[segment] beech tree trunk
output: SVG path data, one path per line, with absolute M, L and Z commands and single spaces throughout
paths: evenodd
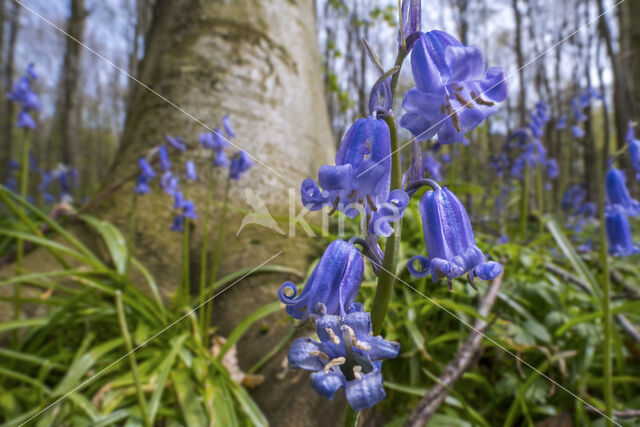
M 139 80 L 211 128 L 219 126 L 223 115 L 228 113 L 237 137 L 232 142 L 269 167 L 257 163 L 241 180 L 231 184 L 230 201 L 232 205 L 251 210 L 245 200 L 245 189 L 249 188 L 265 202 L 273 216 L 289 216 L 289 208 L 301 212 L 300 183 L 306 177 L 316 178 L 319 165 L 331 161 L 334 150 L 322 88 L 322 72 L 318 55 L 312 1 L 273 0 L 268 2 L 256 0 L 217 1 L 211 0 L 158 0 L 155 5 L 144 58 L 139 69 Z M 171 150 L 173 168 L 181 172 L 185 158 L 195 159 L 201 179 L 185 188 L 188 198 L 194 200 L 199 217 L 191 234 L 191 271 L 198 273 L 207 183 L 205 179 L 212 161 L 210 152 L 197 148 L 198 134 L 207 130 L 184 113 L 137 83 L 133 89 L 121 146 L 107 179 L 111 184 L 136 173 L 138 159 L 163 142 L 165 134 L 180 135 L 190 147 L 184 155 Z M 282 378 L 285 349 L 260 371 L 266 381 L 252 392 L 273 425 L 335 425 L 345 406 L 320 397 L 311 388 L 307 372 L 289 372 Z M 138 199 L 134 254 L 153 272 L 163 293 L 167 295 L 176 290 L 180 276 L 181 235 L 168 231 L 174 214 L 170 197 L 161 192 L 157 179 L 152 183 L 153 193 Z M 294 236 L 283 236 L 259 225 L 249 225 L 236 237 L 243 214 L 230 209 L 218 278 L 240 268 L 257 266 L 282 251 L 271 263 L 293 266 L 304 272 L 312 254 L 312 239 L 298 226 Z M 287 277 L 271 275 L 242 281 L 216 299 L 212 321 L 225 336 L 242 320 L 261 306 L 276 301 L 278 288 Z M 248 369 L 279 341 L 291 324 L 282 310 L 249 331 L 238 349 L 241 367 Z M 126 231 L 134 183 L 133 179 L 93 209 L 93 213 L 114 222 Z M 220 207 L 227 170 L 216 169 L 214 207 L 210 228 L 215 232 L 220 216 Z M 281 228 L 289 235 L 288 225 L 281 223 Z M 198 278 L 195 273 L 191 285 L 196 286 Z M 290 208 L 290 192 L 296 196 Z M 230 146 L 228 156 L 238 150 Z
M 524 61 L 525 63 L 522 41 L 523 26 L 522 21 L 523 16 L 519 8 L 519 4 L 518 0 L 512 0 L 512 6 L 515 22 L 515 43 L 514 47 L 517 63 L 520 89 L 519 87 L 518 113 L 519 121 L 518 126 L 523 126 L 527 120 L 527 96 L 525 78 Z
M 74 165 L 74 152 L 79 148 L 77 139 L 79 114 L 78 107 L 79 98 L 80 64 L 81 58 L 84 48 L 77 42 L 67 36 L 64 61 L 60 76 L 60 91 L 56 109 L 54 136 L 59 141 L 61 152 L 61 162 L 67 165 Z M 70 0 L 70 14 L 66 30 L 68 34 L 77 40 L 82 41 L 87 13 L 84 0 Z

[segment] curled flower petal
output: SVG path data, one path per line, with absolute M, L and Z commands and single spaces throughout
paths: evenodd
M 407 263 L 407 268 L 414 277 L 421 278 L 428 276 L 430 273 L 430 260 L 422 255 L 416 255 L 410 259 Z M 420 270 L 415 269 L 415 263 L 416 261 L 420 263 Z
M 308 178 L 302 181 L 301 188 L 301 196 L 303 205 L 308 209 L 312 211 L 316 211 L 321 209 L 325 205 L 329 202 L 328 192 L 323 191 L 319 188 L 317 184 L 313 179 Z

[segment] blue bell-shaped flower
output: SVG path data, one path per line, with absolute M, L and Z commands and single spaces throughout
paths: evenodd
M 634 245 L 632 238 L 630 225 L 628 220 L 624 213 L 624 209 L 618 206 L 612 208 L 607 210 L 605 217 L 605 225 L 606 235 L 609 247 L 609 253 L 614 256 L 628 256 L 640 252 L 636 245 Z
M 359 213 L 358 205 L 365 204 L 370 211 L 375 211 L 379 205 L 387 201 L 389 195 L 391 163 L 391 156 L 390 131 L 384 120 L 370 117 L 358 119 L 346 133 L 335 159 L 335 166 L 325 165 L 321 166 L 318 173 L 321 190 L 313 180 L 307 179 L 302 182 L 301 192 L 303 204 L 310 210 L 319 210 L 326 201 L 333 207 L 351 218 L 355 218 Z
M 398 343 L 388 341 L 379 336 L 372 336 L 372 328 L 369 315 L 358 305 L 353 311 L 343 317 L 331 315 L 324 315 L 317 318 L 316 325 L 319 342 L 309 338 L 298 338 L 293 342 L 288 354 L 288 360 L 291 368 L 297 368 L 315 371 L 311 376 L 312 387 L 321 395 L 331 399 L 339 389 L 344 388 L 347 400 L 354 411 L 359 411 L 372 407 L 385 398 L 380 361 L 397 357 L 400 347 Z
M 615 168 L 611 165 L 609 170 L 606 175 L 605 180 L 605 186 L 607 201 L 609 205 L 616 205 L 620 207 L 627 216 L 637 216 L 640 212 L 640 202 L 631 198 L 625 183 L 625 178 L 622 172 Z
M 328 314 L 344 315 L 355 300 L 363 278 L 364 263 L 362 254 L 352 244 L 342 240 L 336 240 L 329 245 L 307 281 L 302 293 L 298 297 L 296 286 L 293 282 L 285 282 L 281 287 L 278 294 L 280 301 L 287 305 L 286 310 L 289 315 L 295 319 L 304 320 L 311 314 L 317 314 L 322 305 Z
M 452 280 L 468 272 L 469 283 L 475 288 L 473 281 L 476 276 L 483 280 L 490 280 L 498 276 L 502 271 L 502 267 L 498 262 L 487 261 L 485 256 L 477 246 L 471 225 L 465 209 L 461 202 L 451 191 L 445 187 L 426 192 L 420 201 L 420 211 L 423 227 L 425 244 L 429 258 L 420 255 L 412 257 L 406 266 L 414 277 L 425 277 L 430 274 L 434 283 L 443 277 L 447 278 L 450 290 L 452 288 Z M 416 261 L 420 263 L 421 269 L 417 270 L 414 265 Z

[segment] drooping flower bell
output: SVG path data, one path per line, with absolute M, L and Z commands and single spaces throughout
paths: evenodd
M 575 123 L 576 122 L 582 122 L 586 121 L 587 118 L 582 111 L 582 105 L 580 105 L 579 101 L 577 98 L 573 98 L 571 102 L 573 110 Z
M 585 133 L 583 129 L 578 125 L 574 125 L 571 129 L 572 131 L 572 135 L 574 139 L 579 139 L 585 136 Z
M 495 67 L 485 70 L 485 64 L 481 51 L 477 47 L 465 46 L 452 36 L 442 31 L 432 31 L 421 34 L 413 48 L 411 56 L 412 71 L 416 86 L 408 91 L 403 101 L 403 106 L 407 112 L 400 120 L 400 125 L 410 131 L 418 139 L 422 141 L 428 140 L 437 134 L 439 144 L 447 144 L 466 141 L 464 134 L 478 126 L 485 118 L 497 110 L 495 103 L 505 101 L 507 94 L 507 84 L 502 69 Z
M 640 214 L 640 202 L 639 202 L 631 197 L 626 186 L 625 178 L 622 172 L 611 165 L 605 177 L 605 188 L 607 201 L 609 205 L 617 205 L 624 211 L 627 216 L 636 216 Z
M 160 169 L 163 171 L 167 171 L 171 169 L 172 165 L 169 159 L 168 151 L 164 145 L 160 145 L 158 148 L 158 154 L 160 165 Z
M 566 129 L 567 124 L 566 119 L 567 118 L 563 115 L 557 119 L 555 127 L 556 130 L 562 130 Z
M 355 412 L 372 407 L 385 398 L 381 368 L 381 360 L 397 358 L 400 347 L 398 343 L 385 340 L 379 336 L 372 336 L 372 328 L 369 314 L 363 311 L 359 303 L 353 311 L 343 317 L 332 315 L 323 315 L 316 318 L 316 328 L 319 341 L 304 337 L 294 340 L 287 356 L 291 368 L 297 368 L 316 372 L 311 375 L 312 388 L 322 396 L 332 399 L 337 391 L 343 387 L 348 402 Z
M 318 210 L 327 203 L 351 218 L 355 218 L 360 213 L 357 205 L 364 204 L 372 211 L 376 211 L 378 205 L 386 202 L 389 194 L 391 163 L 391 151 L 390 134 L 388 126 L 384 120 L 370 117 L 358 119 L 346 133 L 335 159 L 335 166 L 325 165 L 321 166 L 318 174 L 321 191 L 315 181 L 311 179 L 305 179 L 302 184 L 301 191 L 303 204 L 310 210 Z
M 438 181 L 442 180 L 441 170 L 442 166 L 440 162 L 433 156 L 429 154 L 425 154 L 423 160 L 424 169 L 426 170 L 428 174 L 431 179 Z
M 429 258 L 419 255 L 413 257 L 407 264 L 410 273 L 416 277 L 425 277 L 430 274 L 434 283 L 444 276 L 452 290 L 452 280 L 467 273 L 468 282 L 475 288 L 473 281 L 476 276 L 483 280 L 490 280 L 498 276 L 502 272 L 502 267 L 499 263 L 492 261 L 487 261 L 485 256 L 477 246 L 471 225 L 465 209 L 461 202 L 449 189 L 437 187 L 435 190 L 426 192 L 420 202 L 420 211 L 423 227 L 425 244 Z M 419 261 L 421 269 L 417 270 L 413 264 Z
M 185 163 L 185 178 L 188 180 L 192 181 L 196 181 L 198 178 L 195 165 L 193 161 L 189 160 L 188 159 Z
M 222 121 L 223 127 L 228 138 L 234 138 L 237 136 L 236 135 L 231 126 L 229 117 L 228 115 L 224 115 L 222 119 Z
M 182 152 L 186 151 L 186 146 L 183 140 L 178 136 L 172 136 L 167 134 L 166 136 L 165 134 L 165 140 L 173 147 L 177 150 Z
M 640 140 L 636 139 L 633 127 L 633 122 L 629 121 L 627 133 L 625 139 L 628 145 L 628 149 L 629 157 L 631 165 L 636 174 L 636 180 L 640 180 Z
M 344 315 L 355 300 L 361 284 L 363 276 L 364 263 L 362 255 L 351 243 L 341 240 L 336 240 L 329 245 L 307 281 L 303 290 L 298 297 L 296 285 L 289 281 L 284 283 L 277 294 L 281 302 L 287 305 L 286 310 L 289 315 L 295 319 L 304 320 L 311 314 L 318 314 L 320 306 L 324 306 L 328 314 Z
M 149 180 L 155 177 L 156 175 L 153 169 L 149 163 L 143 158 L 138 159 L 138 163 L 140 170 L 141 175 L 142 175 Z
M 402 20 L 401 24 L 402 32 L 398 31 L 398 43 L 399 49 L 402 49 L 402 37 L 404 37 L 407 52 L 409 52 L 419 37 L 421 26 L 421 0 L 403 0 L 401 6 L 402 15 Z
M 609 253 L 614 256 L 628 256 L 640 252 L 638 248 L 633 242 L 630 225 L 625 213 L 624 209 L 619 206 L 615 206 L 607 211 L 605 217 L 605 228 L 609 249 Z
M 229 175 L 230 179 L 237 180 L 253 166 L 253 162 L 247 153 L 243 151 L 240 151 L 232 157 L 229 171 Z

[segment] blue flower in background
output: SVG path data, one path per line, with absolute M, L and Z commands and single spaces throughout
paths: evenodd
M 505 101 L 507 94 L 507 87 L 502 68 L 492 67 L 485 71 L 485 64 L 481 51 L 476 47 L 465 46 L 453 37 L 443 31 L 433 31 L 421 34 L 413 48 L 411 56 L 412 71 L 416 86 L 408 91 L 403 100 L 403 106 L 407 112 L 402 117 L 399 123 L 421 141 L 428 140 L 437 135 L 439 144 L 448 144 L 456 142 L 467 142 L 464 133 L 475 128 L 488 116 L 497 110 L 495 103 Z
M 253 166 L 253 162 L 246 152 L 242 151 L 239 151 L 232 157 L 229 171 L 229 175 L 230 179 L 237 180 Z
M 555 128 L 557 130 L 562 130 L 566 129 L 567 124 L 566 119 L 567 118 L 563 115 L 557 119 L 557 120 Z
M 311 376 L 312 388 L 322 396 L 332 399 L 339 389 L 344 388 L 347 400 L 354 411 L 360 411 L 372 407 L 385 398 L 381 368 L 381 360 L 397 358 L 401 346 L 394 342 L 388 341 L 379 336 L 372 336 L 372 328 L 369 314 L 358 305 L 356 309 L 343 317 L 331 315 L 324 315 L 317 318 L 316 328 L 319 341 L 304 337 L 296 339 L 292 344 L 287 357 L 291 368 L 296 368 L 315 371 Z
M 630 225 L 623 209 L 618 206 L 607 210 L 605 217 L 605 226 L 607 239 L 609 247 L 609 253 L 614 256 L 628 256 L 640 252 L 636 245 L 633 242 Z
M 166 193 L 173 196 L 178 192 L 179 179 L 170 172 L 172 171 L 166 171 L 161 178 L 161 186 Z
M 446 187 L 426 192 L 422 198 L 419 206 L 423 227 L 425 244 L 429 258 L 420 255 L 412 257 L 407 266 L 410 273 L 416 277 L 425 277 L 430 274 L 434 283 L 445 276 L 449 283 L 449 288 L 452 289 L 451 280 L 469 272 L 468 281 L 473 287 L 473 280 L 476 276 L 483 280 L 489 280 L 498 276 L 502 270 L 502 266 L 498 262 L 487 261 L 485 256 L 477 246 L 471 225 L 466 211 L 460 200 Z M 420 264 L 421 270 L 417 270 L 413 265 L 417 260 Z
M 158 153 L 160 164 L 160 169 L 163 171 L 168 171 L 171 169 L 172 165 L 169 159 L 169 156 L 166 148 L 163 144 L 158 147 Z
M 436 181 L 442 180 L 441 169 L 442 165 L 435 157 L 429 154 L 425 154 L 423 160 L 423 164 L 424 168 L 427 172 L 429 177 L 430 178 Z
M 21 128 L 29 129 L 33 129 L 37 128 L 37 125 L 35 121 L 30 115 L 27 110 L 23 110 L 19 112 L 16 127 Z
M 573 98 L 571 102 L 573 110 L 575 123 L 576 122 L 582 122 L 586 121 L 587 117 L 583 114 L 582 109 L 583 107 L 579 104 L 579 100 L 577 98 Z
M 26 74 L 33 80 L 38 80 L 38 76 L 35 71 L 35 67 L 33 63 L 29 63 L 26 70 Z
M 566 212 L 576 212 L 586 197 L 586 191 L 584 186 L 575 184 L 567 190 L 563 196 L 561 203 L 561 208 Z
M 223 127 L 228 138 L 232 138 L 236 137 L 236 135 L 233 130 L 230 123 L 229 117 L 230 116 L 227 115 L 223 116 L 222 121 Z
M 278 293 L 279 300 L 287 305 L 286 310 L 289 315 L 295 319 L 304 320 L 311 314 L 318 314 L 321 304 L 328 314 L 344 315 L 354 302 L 362 281 L 364 265 L 362 254 L 351 243 L 341 240 L 336 240 L 329 245 L 307 281 L 302 293 L 297 297 L 296 285 L 291 282 L 285 282 L 281 287 Z
M 175 217 L 170 228 L 171 231 L 182 232 L 184 231 L 184 217 L 181 215 L 179 215 Z
M 150 188 L 148 185 L 148 179 L 145 175 L 141 174 L 140 174 L 137 179 L 136 186 L 135 185 L 134 190 L 138 195 L 147 194 L 151 192 Z
M 317 210 L 321 208 L 324 201 L 328 201 L 333 207 L 351 218 L 355 218 L 360 213 L 356 204 L 366 204 L 370 211 L 377 211 L 377 206 L 387 201 L 389 195 L 391 163 L 390 136 L 389 129 L 384 120 L 369 117 L 357 120 L 346 133 L 335 159 L 335 166 L 323 165 L 319 170 L 318 181 L 323 191 L 319 189 L 314 180 L 307 179 L 302 182 L 302 199 L 304 206 L 311 210 Z
M 609 170 L 606 175 L 605 182 L 606 197 L 609 205 L 615 205 L 624 211 L 627 216 L 637 216 L 640 212 L 640 202 L 631 198 L 631 197 L 626 186 L 624 174 L 619 170 L 615 168 L 611 165 Z
M 178 136 L 165 135 L 165 140 L 173 147 L 179 151 L 183 152 L 186 151 L 186 146 L 183 140 Z
M 554 179 L 558 177 L 559 175 L 559 170 L 558 165 L 555 159 L 549 159 L 546 164 L 546 169 L 547 175 L 549 179 Z
M 571 129 L 572 131 L 572 135 L 574 139 L 578 139 L 584 137 L 585 135 L 585 133 L 583 129 L 578 125 L 574 125 Z
M 211 149 L 217 151 L 221 151 L 229 145 L 228 141 L 223 137 L 220 130 L 218 128 L 213 132 L 204 132 L 199 135 L 199 142 L 204 148 Z
M 640 140 L 635 139 L 635 135 L 632 122 L 630 121 L 628 125 L 628 128 L 626 136 L 626 141 L 628 145 L 628 151 L 631 165 L 633 169 L 636 173 L 636 180 L 640 180 Z
M 153 169 L 149 163 L 144 158 L 140 158 L 138 161 L 139 169 L 140 167 L 141 175 L 143 176 L 148 180 L 150 180 L 156 176 L 156 175 Z
M 195 165 L 193 161 L 189 160 L 188 159 L 185 163 L 185 176 L 187 180 L 196 181 L 198 178 Z

